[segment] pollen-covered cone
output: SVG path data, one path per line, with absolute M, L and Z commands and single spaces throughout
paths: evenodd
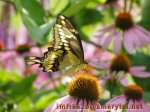
M 95 112 L 104 112 L 104 110 L 101 110 L 100 107 L 99 101 L 102 95 L 102 90 L 99 83 L 98 79 L 92 76 L 88 75 L 80 75 L 73 79 L 72 81 L 68 86 L 68 91 L 69 95 L 66 96 L 57 100 L 57 101 L 48 107 L 44 112 L 77 112 L 90 112 L 88 111 Z

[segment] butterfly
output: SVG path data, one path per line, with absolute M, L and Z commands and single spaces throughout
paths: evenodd
M 43 69 L 43 71 L 51 72 L 55 72 L 60 70 L 63 71 L 67 72 L 68 74 L 73 73 L 79 71 L 87 66 L 87 62 L 84 59 L 84 54 L 82 45 L 80 37 L 78 32 L 68 18 L 63 15 L 58 15 L 57 18 L 55 25 L 54 23 L 53 32 L 53 39 L 54 39 L 52 47 L 49 47 L 47 52 L 45 52 L 43 57 L 38 57 L 34 56 L 28 57 L 27 62 L 28 66 L 29 65 L 39 64 L 39 67 Z

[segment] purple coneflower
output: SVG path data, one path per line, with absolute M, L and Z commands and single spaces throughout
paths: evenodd
M 132 66 L 132 64 L 128 57 L 127 56 L 123 54 L 120 54 L 115 57 L 114 58 L 110 63 L 100 62 L 90 63 L 91 66 L 94 66 L 100 68 L 104 70 L 108 70 L 109 74 L 108 72 L 108 76 L 107 78 L 109 79 L 114 78 L 121 81 L 122 79 L 122 81 L 125 80 L 125 74 L 128 73 L 136 77 L 147 78 L 145 77 L 150 77 L 150 73 L 145 71 L 146 67 L 144 66 Z
M 114 38 L 114 49 L 116 53 L 120 53 L 122 46 L 122 42 L 124 46 L 124 47 L 128 53 L 133 54 L 137 48 L 140 48 L 145 46 L 149 44 L 150 44 L 150 33 L 146 30 L 140 26 L 134 23 L 131 14 L 127 12 L 123 12 L 118 14 L 115 20 L 115 24 L 104 28 L 100 30 L 98 34 L 97 35 L 99 38 L 97 42 L 102 45 L 104 49 L 106 49 L 110 46 L 109 45 L 113 40 Z
M 89 112 L 87 111 L 91 110 L 95 112 L 102 112 L 104 111 L 96 108 L 93 108 L 97 105 L 99 105 L 99 101 L 102 95 L 102 90 L 99 83 L 98 79 L 92 76 L 88 75 L 79 75 L 70 83 L 68 87 L 68 93 L 70 94 L 58 100 L 53 104 L 48 107 L 44 112 L 74 112 L 72 111 L 81 112 Z
M 107 102 L 106 105 L 119 105 L 119 108 L 117 109 L 126 110 L 127 108 L 128 112 L 150 112 L 150 107 L 144 102 L 143 97 L 144 91 L 140 86 L 136 85 L 130 85 L 127 87 L 126 88 L 123 95 L 116 97 L 115 97 Z

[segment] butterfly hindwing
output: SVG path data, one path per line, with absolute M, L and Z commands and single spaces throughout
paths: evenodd
M 52 72 L 58 71 L 59 70 L 59 66 L 60 60 L 61 62 L 66 54 L 66 51 L 62 49 L 59 49 L 55 51 L 54 50 L 51 46 L 51 48 L 49 48 L 47 52 L 45 52 L 43 57 L 38 57 L 32 56 L 27 59 L 27 64 L 30 65 L 39 64 L 39 67 L 43 69 L 43 71 Z

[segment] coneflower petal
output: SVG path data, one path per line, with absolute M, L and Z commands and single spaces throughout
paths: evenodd
M 112 31 L 106 38 L 104 42 L 103 47 L 105 49 L 107 49 L 113 38 L 115 34 L 115 31 Z
M 150 112 L 150 108 L 142 99 L 141 103 L 142 102 L 143 111 L 146 112 Z
M 132 54 L 135 52 L 134 48 L 135 50 L 134 41 L 132 37 L 131 39 L 130 33 L 127 31 L 125 31 L 124 36 L 124 46 L 127 51 L 131 54 Z
M 118 53 L 116 54 L 120 53 L 122 45 L 122 41 L 121 36 L 122 38 L 121 33 L 122 32 L 118 32 L 116 35 L 115 44 L 114 42 L 114 47 L 115 53 Z

